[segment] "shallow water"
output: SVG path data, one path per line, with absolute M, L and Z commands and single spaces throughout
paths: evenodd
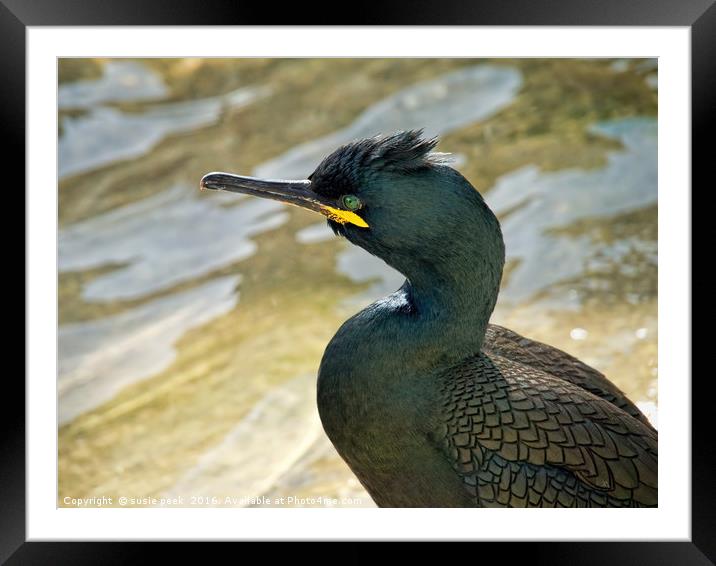
M 117 315 L 98 320 L 60 326 L 58 334 L 59 364 L 58 389 L 58 421 L 62 424 L 110 399 L 124 387 L 136 381 L 158 373 L 169 365 L 175 356 L 174 344 L 185 333 L 234 308 L 239 300 L 235 291 L 240 278 L 229 276 L 211 281 L 195 288 L 150 302 Z
M 133 61 L 119 60 L 110 60 L 103 66 L 103 75 L 99 79 L 79 81 L 61 84 L 58 90 L 58 109 L 88 109 L 105 103 L 122 102 L 136 102 L 158 100 L 166 98 L 169 94 L 169 90 L 164 83 L 162 77 L 141 64 Z
M 554 231 L 566 228 L 583 219 L 606 219 L 655 204 L 657 199 L 657 121 L 650 118 L 635 118 L 596 124 L 591 131 L 620 141 L 625 149 L 609 153 L 606 167 L 591 171 L 573 170 L 542 172 L 535 166 L 524 167 L 500 178 L 486 196 L 486 201 L 501 220 L 508 260 L 519 262 L 501 291 L 500 298 L 512 302 L 529 299 L 557 283 L 579 277 L 595 267 L 589 263 L 597 251 L 617 264 L 629 249 L 636 248 L 656 265 L 656 242 L 644 242 L 638 239 L 619 239 L 606 246 L 585 236 L 555 235 Z M 564 301 L 564 294 L 553 300 L 558 304 Z
M 312 172 L 323 157 L 341 145 L 351 140 L 392 131 L 423 128 L 427 136 L 440 135 L 471 123 L 486 119 L 508 105 L 514 99 L 523 81 L 518 70 L 503 66 L 479 65 L 450 73 L 431 81 L 426 81 L 402 90 L 390 97 L 369 107 L 347 127 L 315 140 L 304 143 L 254 169 L 254 176 L 272 178 L 304 178 Z
M 251 256 L 257 249 L 251 237 L 282 225 L 288 217 L 285 209 L 275 202 L 247 198 L 238 202 L 227 195 L 215 193 L 199 194 L 195 187 L 179 185 L 146 199 L 72 225 L 60 230 L 58 263 L 60 272 L 85 270 L 118 263 L 117 269 L 97 277 L 84 286 L 81 296 L 88 301 L 101 301 L 135 299 L 201 276 Z M 229 200 L 233 201 L 233 206 L 223 206 Z
M 164 497 L 174 497 L 189 494 L 199 494 L 210 499 L 206 506 L 227 506 L 223 498 L 228 494 L 244 493 L 247 498 L 262 496 L 306 454 L 323 432 L 315 405 L 315 376 L 310 374 L 295 378 L 268 393 L 258 401 L 248 415 L 231 430 L 217 446 L 204 453 L 196 464 L 191 468 L 165 493 Z M 285 422 L 291 425 L 281 429 L 277 440 L 277 422 Z M 231 506 L 250 506 L 250 502 L 240 501 L 231 502 Z M 219 498 L 219 504 L 209 502 L 214 497 Z
M 268 92 L 266 88 L 243 88 L 222 96 L 154 106 L 139 112 L 127 112 L 105 104 L 116 102 L 139 102 L 165 98 L 168 92 L 160 77 L 134 62 L 116 62 L 105 67 L 105 74 L 101 79 L 60 85 L 58 95 L 60 108 L 85 110 L 77 116 L 61 116 L 62 131 L 58 147 L 58 171 L 60 178 L 92 170 L 119 161 L 142 156 L 168 136 L 201 128 L 216 122 L 225 110 L 243 107 Z
M 335 238 L 324 222 L 271 201 L 196 191 L 197 172 L 193 170 L 168 189 L 64 227 L 59 232 L 59 271 L 64 274 L 99 272 L 83 279 L 77 297 L 89 311 L 68 312 L 72 323 L 60 325 L 58 390 L 61 431 L 60 492 L 103 495 L 100 488 L 121 495 L 123 486 L 151 495 L 328 495 L 351 498 L 360 506 L 373 505 L 322 433 L 315 405 L 315 369 L 330 333 L 358 306 L 396 289 L 405 279 L 378 259 Z M 595 168 L 546 170 L 535 164 L 511 168 L 482 192 L 501 219 L 509 261 L 494 321 L 566 349 L 610 375 L 656 420 L 656 197 L 656 123 L 654 117 L 634 116 L 591 124 L 590 132 L 622 144 L 606 153 L 604 164 Z M 101 79 L 61 86 L 61 109 L 81 109 L 82 113 L 63 115 L 60 142 L 60 176 L 72 183 L 72 174 L 83 172 L 103 181 L 106 166 L 140 157 L 148 163 L 159 153 L 159 142 L 182 143 L 178 136 L 223 124 L 229 106 L 248 115 L 277 84 L 250 84 L 228 94 L 166 104 L 170 89 L 160 76 L 133 62 L 112 62 Z M 500 127 L 501 112 L 519 103 L 520 90 L 526 83 L 522 70 L 506 65 L 483 64 L 470 66 L 396 88 L 386 98 L 368 103 L 348 122 L 303 138 L 299 144 L 271 152 L 255 162 L 253 174 L 270 177 L 305 177 L 325 154 L 350 139 L 396 129 L 424 127 L 429 135 L 457 133 L 490 119 Z M 148 397 L 182 371 L 188 372 L 186 392 L 175 404 L 162 400 L 143 412 L 140 406 L 95 429 L 84 413 L 113 414 L 116 395 Z M 291 336 L 291 328 L 306 326 L 278 303 L 301 283 L 310 285 L 299 297 L 312 309 L 310 316 L 325 319 L 329 332 Z M 626 76 L 636 73 L 643 89 L 656 88 L 655 62 L 614 62 L 610 72 Z M 190 368 L 175 368 L 180 340 L 192 329 L 201 331 L 211 352 L 195 344 Z M 248 119 L 237 120 L 235 135 L 246 138 L 282 123 L 260 124 L 258 132 L 246 131 Z M 149 467 L 137 445 L 168 452 Z M 233 332 L 252 342 L 248 352 L 232 340 Z M 266 373 L 279 368 L 288 377 L 274 380 Z M 236 420 L 227 419 L 237 406 L 248 408 Z M 263 321 L 270 321 L 256 337 L 249 331 Z M 456 169 L 471 163 L 460 154 Z M 129 112 L 116 104 L 139 103 Z

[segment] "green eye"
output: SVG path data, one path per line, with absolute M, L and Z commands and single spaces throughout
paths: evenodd
M 362 207 L 362 203 L 360 199 L 354 195 L 344 195 L 341 199 L 342 204 L 349 210 L 357 210 Z

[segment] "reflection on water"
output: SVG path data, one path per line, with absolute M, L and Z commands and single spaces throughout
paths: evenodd
M 296 239 L 299 243 L 306 244 L 310 244 L 328 241 L 335 237 L 335 235 L 324 220 L 311 225 L 299 230 L 296 234 Z
M 144 155 L 166 137 L 173 134 L 190 131 L 215 123 L 225 109 L 242 107 L 267 94 L 267 88 L 243 88 L 222 96 L 156 106 L 141 112 L 127 112 L 98 104 L 115 101 L 140 101 L 149 98 L 161 98 L 165 93 L 165 89 L 156 76 L 148 71 L 138 72 L 142 67 L 131 63 L 109 65 L 107 74 L 99 80 L 59 86 L 59 97 L 61 108 L 82 108 L 87 110 L 78 116 L 64 116 L 61 121 L 62 131 L 58 146 L 58 168 L 60 178 L 94 169 L 118 161 Z
M 355 246 L 349 246 L 337 256 L 336 268 L 338 272 L 348 277 L 356 283 L 364 283 L 372 280 L 371 288 L 355 296 L 350 303 L 359 304 L 370 302 L 395 291 L 404 283 L 405 277 L 394 269 L 389 266 L 382 260 Z
M 657 125 L 655 120 L 635 118 L 599 124 L 593 128 L 594 132 L 621 141 L 625 149 L 609 153 L 606 167 L 594 171 L 570 170 L 543 173 L 535 166 L 525 167 L 501 177 L 484 198 L 501 219 L 508 259 L 519 261 L 501 292 L 501 301 L 522 301 L 558 282 L 578 276 L 585 268 L 585 262 L 593 253 L 593 242 L 586 236 L 581 237 L 553 235 L 552 230 L 563 228 L 582 219 L 606 217 L 642 208 L 655 203 L 657 198 Z M 617 261 L 633 246 L 641 243 L 618 240 L 606 249 L 600 244 L 600 250 Z M 656 242 L 647 242 L 646 246 L 656 264 Z
M 155 100 L 160 100 L 167 97 L 169 93 L 161 77 L 143 65 L 137 62 L 120 60 L 110 60 L 103 66 L 103 77 L 93 80 L 84 80 L 60 85 L 58 91 L 58 109 L 87 109 L 104 103 L 121 102 L 137 102 Z
M 235 291 L 239 279 L 236 275 L 220 278 L 190 290 L 159 299 L 118 315 L 94 321 L 62 325 L 58 333 L 59 366 L 58 387 L 59 400 L 58 405 L 60 424 L 66 423 L 79 414 L 93 408 L 112 397 L 124 387 L 136 381 L 158 373 L 170 364 L 175 355 L 174 346 L 177 340 L 188 331 L 234 308 L 239 298 Z
M 169 497 L 196 494 L 210 498 L 216 497 L 221 501 L 217 506 L 225 506 L 224 497 L 228 494 L 243 494 L 247 497 L 255 497 L 265 493 L 288 471 L 301 459 L 323 432 L 315 403 L 315 375 L 305 375 L 294 379 L 274 389 L 256 404 L 249 414 L 230 431 L 218 445 L 206 452 L 165 495 Z M 230 506 L 242 507 L 251 505 L 249 501 L 237 501 Z
M 244 199 L 234 206 L 221 206 L 232 196 L 214 193 L 200 195 L 194 187 L 176 186 L 157 195 L 62 229 L 59 234 L 59 271 L 78 271 L 111 264 L 124 265 L 89 282 L 82 290 L 82 297 L 90 302 L 138 298 L 204 275 L 246 258 L 254 253 L 256 246 L 250 237 L 282 225 L 287 216 L 286 210 L 275 202 L 257 199 Z
M 446 133 L 464 125 L 484 120 L 509 104 L 517 93 L 522 83 L 521 74 L 515 68 L 480 65 L 449 73 L 437 79 L 420 83 L 405 89 L 368 108 L 348 127 L 318 139 L 300 145 L 280 156 L 256 168 L 254 174 L 259 177 L 302 178 L 310 174 L 322 158 L 342 144 L 354 139 L 405 129 L 423 128 L 428 136 Z
M 79 271 L 111 265 L 118 267 L 87 282 L 82 289 L 82 299 L 94 302 L 137 299 L 202 276 L 253 255 L 256 247 L 250 237 L 283 224 L 287 214 L 274 203 L 250 199 L 230 207 L 224 207 L 228 195 L 198 195 L 195 187 L 180 184 L 154 196 L 61 229 L 58 235 L 58 270 L 62 272 Z M 188 331 L 232 309 L 239 298 L 235 292 L 239 276 L 220 278 L 182 292 L 149 302 L 110 318 L 64 325 L 59 328 L 59 420 L 61 424 L 104 402 L 128 385 L 162 371 L 175 358 L 174 343 Z M 168 91 L 160 77 L 142 65 L 128 61 L 112 61 L 106 64 L 101 79 L 60 85 L 57 103 L 60 109 L 84 109 L 77 117 L 63 116 L 63 130 L 58 142 L 59 177 L 101 167 L 116 161 L 144 155 L 167 136 L 216 123 L 224 109 L 245 106 L 268 91 L 261 88 L 243 88 L 222 96 L 154 106 L 142 112 L 125 112 L 102 104 L 121 102 L 139 102 L 166 98 Z

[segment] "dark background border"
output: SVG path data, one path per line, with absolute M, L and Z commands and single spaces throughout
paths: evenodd
M 713 0 L 412 0 L 351 3 L 269 2 L 247 4 L 226 0 L 0 0 L 0 75 L 2 79 L 0 116 L 7 157 L 2 177 L 7 191 L 25 185 L 25 170 L 17 165 L 25 162 L 25 32 L 27 26 L 100 25 L 554 25 L 625 26 L 690 26 L 692 38 L 692 184 L 713 190 L 711 135 L 716 125 L 716 5 Z M 475 562 L 506 560 L 510 562 L 587 565 L 657 564 L 690 565 L 713 564 L 716 559 L 716 447 L 712 410 L 712 369 L 692 377 L 692 542 L 625 543 L 621 542 L 529 543 L 453 543 L 448 551 L 440 546 L 442 560 L 452 562 L 465 557 Z M 24 387 L 19 375 L 6 367 L 3 373 L 10 400 L 0 413 L 0 564 L 123 564 L 149 561 L 153 554 L 167 561 L 177 554 L 184 560 L 208 561 L 217 547 L 142 543 L 25 542 L 25 426 Z M 296 560 L 359 563 L 377 553 L 386 555 L 385 543 L 350 543 L 339 548 L 308 549 L 305 544 L 282 545 Z M 704 350 L 710 332 L 693 333 L 693 342 Z M 251 550 L 257 560 L 268 551 L 254 545 Z M 2 228 L 12 237 L 3 242 L 17 241 L 17 229 Z M 242 555 L 230 550 L 228 561 L 242 561 Z M 278 558 L 273 549 L 267 557 L 272 561 Z M 692 238 L 694 247 L 704 240 Z

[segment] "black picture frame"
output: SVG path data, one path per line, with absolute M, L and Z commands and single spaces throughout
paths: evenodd
M 0 0 L 0 64 L 3 83 L 0 111 L 6 144 L 7 165 L 24 163 L 25 139 L 25 39 L 27 26 L 106 25 L 454 25 L 667 26 L 686 26 L 691 28 L 692 114 L 692 182 L 713 190 L 713 181 L 707 184 L 707 167 L 713 159 L 707 136 L 713 131 L 716 101 L 716 0 L 502 0 L 463 2 L 456 0 L 433 2 L 425 0 L 362 4 L 360 9 L 348 10 L 345 5 L 324 6 L 307 3 L 284 4 L 254 3 L 245 6 L 232 1 L 150 0 L 131 0 L 95 2 L 79 0 Z M 711 373 L 694 374 L 692 378 L 692 536 L 690 542 L 479 543 L 480 549 L 464 545 L 470 554 L 479 553 L 481 562 L 493 555 L 501 555 L 517 562 L 561 564 L 707 564 L 716 562 L 716 521 L 714 423 L 710 409 Z M 3 409 L 3 438 L 0 462 L 0 564 L 60 564 L 131 563 L 147 557 L 147 544 L 131 543 L 26 542 L 25 473 L 25 406 L 18 401 L 26 393 L 17 372 L 4 372 L 7 400 Z M 357 562 L 373 551 L 371 544 L 322 555 L 330 559 Z M 156 545 L 154 552 L 161 552 L 167 560 L 175 552 L 185 559 L 207 559 L 206 550 L 187 551 L 186 545 L 169 547 Z M 24 167 L 12 166 L 12 186 L 25 182 Z M 694 343 L 698 344 L 705 334 L 693 333 Z M 310 553 L 311 561 L 319 557 Z

